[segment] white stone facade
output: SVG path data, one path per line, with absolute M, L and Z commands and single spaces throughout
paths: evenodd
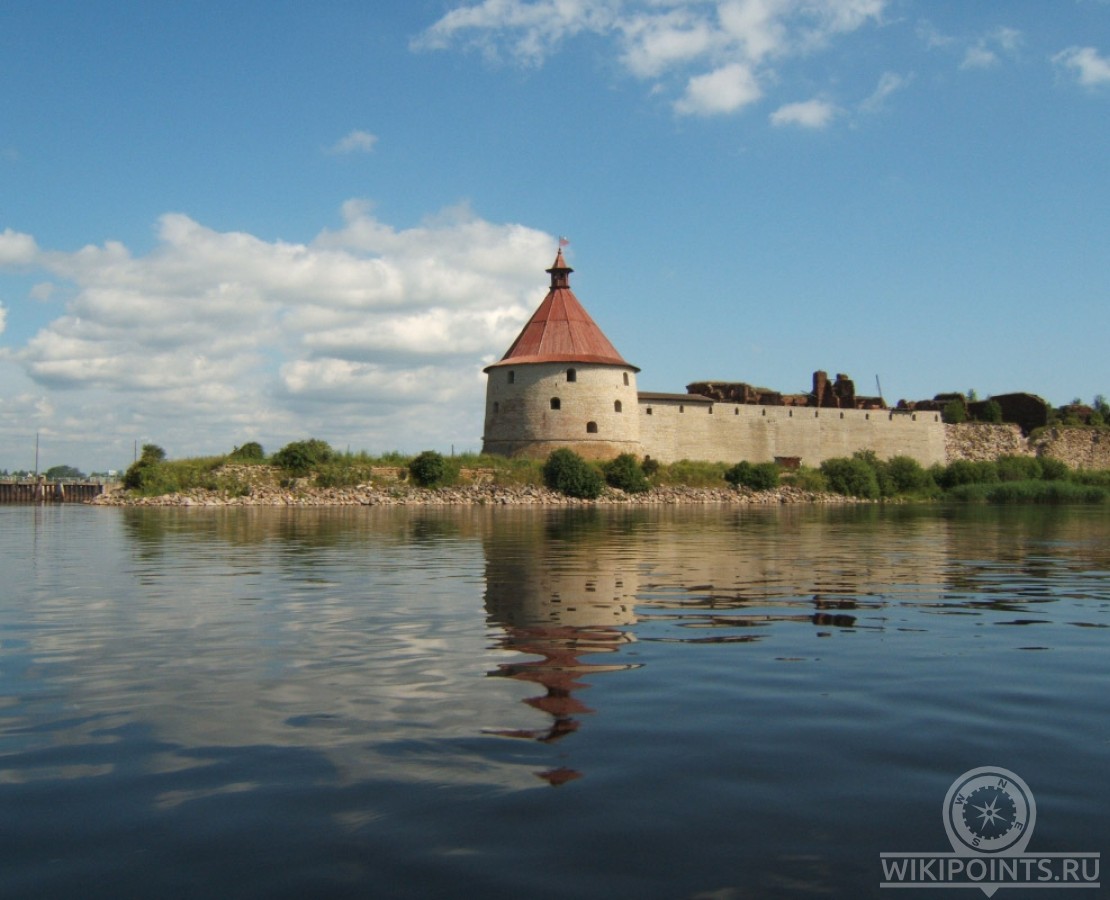
M 493 366 L 488 371 L 483 451 L 500 455 L 544 457 L 556 448 L 567 447 L 589 459 L 606 459 L 626 452 L 641 455 L 636 379 L 636 368 L 575 362 L 550 362 Z

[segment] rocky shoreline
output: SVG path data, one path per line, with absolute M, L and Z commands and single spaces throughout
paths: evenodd
M 200 489 L 154 497 L 135 496 L 124 490 L 104 494 L 91 502 L 95 505 L 125 507 L 334 507 L 367 506 L 580 506 L 714 504 L 763 506 L 794 504 L 846 504 L 869 502 L 830 493 L 817 493 L 786 486 L 760 492 L 744 489 L 680 487 L 658 487 L 642 494 L 629 494 L 611 487 L 597 500 L 576 499 L 535 485 L 507 486 L 476 484 L 426 489 L 400 484 L 375 485 L 368 484 L 341 488 L 254 486 L 249 493 L 240 494 Z

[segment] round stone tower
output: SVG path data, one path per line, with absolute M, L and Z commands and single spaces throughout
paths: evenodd
M 640 454 L 636 373 L 640 370 L 624 360 L 582 306 L 569 287 L 569 274 L 574 270 L 566 265 L 561 249 L 548 272 L 552 277 L 548 294 L 502 359 L 484 369 L 488 378 L 482 452 L 510 456 L 546 457 L 553 450 L 566 447 L 588 459 L 609 459 L 625 452 Z

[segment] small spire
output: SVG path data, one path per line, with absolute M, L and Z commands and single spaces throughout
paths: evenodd
M 561 247 L 560 247 L 552 267 L 546 270 L 551 276 L 551 287 L 569 287 L 569 274 L 574 270 L 566 264 Z

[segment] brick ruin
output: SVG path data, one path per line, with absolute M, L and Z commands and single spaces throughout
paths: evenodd
M 812 376 L 813 389 L 810 393 L 786 394 L 740 382 L 697 382 L 686 385 L 687 393 L 706 397 L 717 402 L 751 405 L 870 410 L 879 410 L 887 408 L 881 397 L 860 396 L 856 394 L 853 380 L 839 372 L 833 381 L 829 380 L 827 372 L 818 369 Z

